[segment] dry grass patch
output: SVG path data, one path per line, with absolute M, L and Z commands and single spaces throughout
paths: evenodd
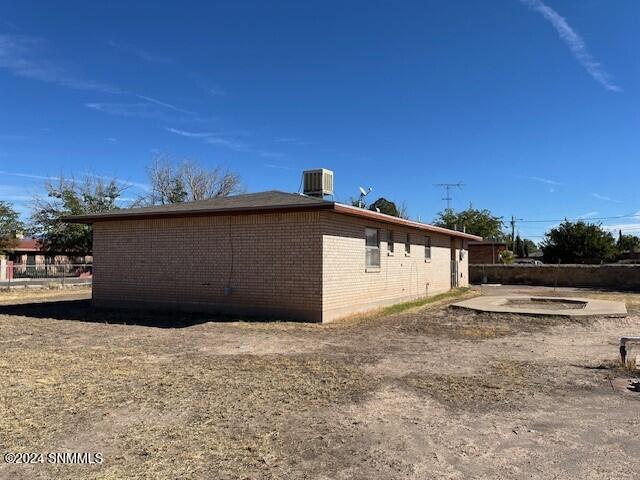
M 492 364 L 487 372 L 470 375 L 446 375 L 412 374 L 403 378 L 402 383 L 416 392 L 433 397 L 444 405 L 452 409 L 479 411 L 522 407 L 525 401 L 531 399 L 540 394 L 549 393 L 553 387 L 549 381 L 549 377 L 545 367 L 529 362 L 509 361 L 505 360 Z
M 92 287 L 90 286 L 69 286 L 62 288 L 11 288 L 13 289 L 0 288 L 0 304 L 11 304 L 26 301 L 39 301 L 59 298 L 63 299 L 69 297 L 83 296 L 84 297 L 90 296 Z
M 114 345 L 108 349 L 67 348 L 61 350 L 40 344 L 31 349 L 23 347 L 0 359 L 0 379 L 3 389 L 0 405 L 0 436 L 3 450 L 12 451 L 49 451 L 63 448 L 81 441 L 84 432 L 92 438 L 86 442 L 95 451 L 103 451 L 109 460 L 96 478 L 160 478 L 163 472 L 171 471 L 177 477 L 204 477 L 214 468 L 220 478 L 238 478 L 240 470 L 246 478 L 264 478 L 265 459 L 278 453 L 277 433 L 290 427 L 294 417 L 298 427 L 313 431 L 312 418 L 315 411 L 327 405 L 358 401 L 376 386 L 376 380 L 364 375 L 357 360 L 326 359 L 305 355 L 252 355 L 196 356 L 186 353 L 166 362 L 148 361 L 143 345 Z M 63 473 L 64 467 L 48 466 L 52 473 Z M 102 429 L 109 430 L 103 439 L 99 434 Z

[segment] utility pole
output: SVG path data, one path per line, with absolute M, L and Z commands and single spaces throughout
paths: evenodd
M 511 244 L 512 250 L 515 255 L 515 232 L 516 220 L 515 216 L 512 215 L 511 221 L 510 223 L 512 232 L 511 233 Z
M 511 248 L 514 253 L 515 253 L 515 239 L 516 223 L 517 221 L 521 221 L 523 219 L 516 218 L 513 214 L 509 223 L 510 223 L 511 229 Z
M 450 190 L 453 188 L 461 188 L 466 185 L 461 182 L 456 183 L 446 183 L 432 184 L 435 186 L 444 187 L 445 191 L 445 196 L 441 199 L 447 202 L 447 210 L 451 210 L 451 203 L 453 199 L 450 194 Z

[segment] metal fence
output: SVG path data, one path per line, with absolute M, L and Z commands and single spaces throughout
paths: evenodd
M 69 263 L 65 262 L 51 263 L 40 262 L 34 263 L 20 263 L 8 261 L 3 261 L 0 276 L 0 286 L 7 287 L 22 285 L 45 285 L 55 283 L 66 284 L 64 283 L 73 284 L 91 283 L 93 271 L 93 265 L 90 263 Z

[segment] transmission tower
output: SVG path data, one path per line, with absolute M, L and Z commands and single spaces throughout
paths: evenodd
M 444 187 L 445 191 L 445 196 L 441 199 L 447 202 L 447 209 L 450 210 L 451 208 L 451 203 L 453 199 L 451 196 L 451 188 L 461 188 L 466 185 L 461 182 L 455 183 L 446 183 L 432 184 L 435 186 Z

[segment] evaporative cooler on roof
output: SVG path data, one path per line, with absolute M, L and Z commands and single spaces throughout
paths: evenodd
M 308 170 L 303 172 L 304 178 L 304 187 L 303 192 L 305 195 L 323 198 L 326 195 L 333 195 L 333 171 L 325 169 L 316 169 L 314 170 Z

